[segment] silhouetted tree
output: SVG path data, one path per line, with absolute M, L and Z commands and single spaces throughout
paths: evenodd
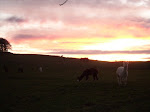
M 0 38 L 0 52 L 8 52 L 8 49 L 11 49 L 11 45 L 6 39 L 2 38 Z

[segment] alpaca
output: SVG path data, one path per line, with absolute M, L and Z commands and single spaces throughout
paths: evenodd
M 3 65 L 3 68 L 5 72 L 8 72 L 8 67 L 5 65 Z
M 116 72 L 118 80 L 118 84 L 120 85 L 124 85 L 124 87 L 127 83 L 128 71 L 128 64 L 130 63 L 126 62 L 123 62 L 123 66 L 118 67 L 117 71 Z
M 19 65 L 18 70 L 19 73 L 23 73 L 23 66 L 21 65 Z
M 42 72 L 43 72 L 43 68 L 41 67 L 39 67 L 39 71 Z
M 85 76 L 87 81 L 88 79 L 90 74 L 91 75 L 93 76 L 93 80 L 98 80 L 97 73 L 98 75 L 98 70 L 94 68 L 92 68 L 84 70 L 80 77 L 77 77 L 77 81 L 81 81 Z

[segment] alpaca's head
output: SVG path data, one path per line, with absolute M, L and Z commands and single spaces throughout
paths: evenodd
M 81 80 L 81 78 L 79 77 L 77 77 L 77 81 L 80 82 Z
M 123 62 L 123 67 L 127 67 L 129 63 L 130 62 Z

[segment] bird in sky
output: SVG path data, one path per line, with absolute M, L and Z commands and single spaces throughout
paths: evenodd
M 58 4 L 61 6 L 65 4 L 68 0 L 65 0 L 62 4 Z

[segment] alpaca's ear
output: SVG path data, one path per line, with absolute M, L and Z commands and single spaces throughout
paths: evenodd
M 129 61 L 124 61 L 123 64 L 129 64 Z
M 123 66 L 125 66 L 125 62 L 123 60 Z

